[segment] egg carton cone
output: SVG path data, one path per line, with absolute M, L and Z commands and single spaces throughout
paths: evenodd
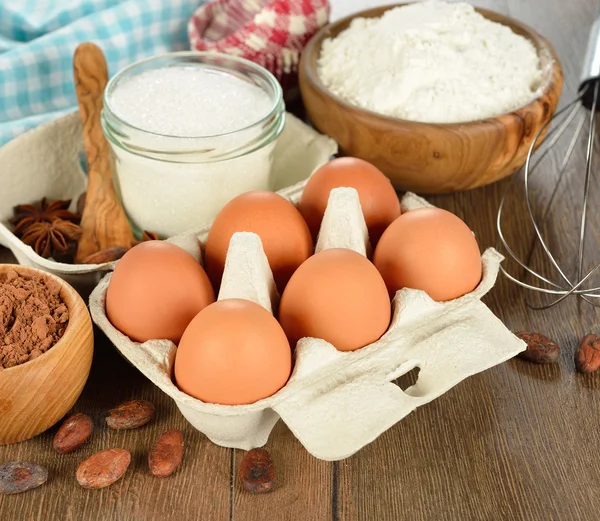
M 15 205 L 32 203 L 46 197 L 53 200 L 71 200 L 71 210 L 75 210 L 78 198 L 86 190 L 87 180 L 84 170 L 85 152 L 82 136 L 82 127 L 78 110 L 66 115 L 22 135 L 0 148 L 0 234 L 0 244 L 10 249 L 20 264 L 43 270 L 65 279 L 83 293 L 89 293 L 97 284 L 103 275 L 114 268 L 115 263 L 79 265 L 58 262 L 42 257 L 12 233 L 12 227 L 9 223 Z M 274 189 L 286 194 L 286 189 L 306 179 L 319 167 L 327 162 L 337 151 L 337 144 L 330 138 L 318 133 L 288 112 L 284 129 L 275 148 L 273 166 Z
M 315 253 L 332 248 L 341 248 L 353 250 L 364 256 L 369 256 L 371 252 L 368 230 L 360 204 L 357 192 L 354 188 L 336 188 L 331 190 L 315 249 Z
M 90 308 L 93 320 L 115 345 L 122 355 L 175 401 L 181 412 L 193 426 L 218 445 L 247 450 L 264 445 L 280 417 L 312 456 L 325 460 L 340 460 L 351 456 L 417 408 L 435 399 L 468 377 L 508 360 L 525 349 L 525 344 L 511 333 L 480 300 L 495 284 L 502 256 L 490 248 L 482 256 L 483 276 L 479 286 L 471 293 L 450 302 L 434 302 L 423 290 L 401 289 L 393 300 L 393 316 L 390 328 L 378 342 L 352 352 L 342 352 L 322 339 L 302 338 L 296 346 L 293 372 L 287 384 L 273 396 L 249 405 L 229 406 L 204 403 L 181 392 L 172 381 L 176 345 L 164 340 L 135 343 L 114 328 L 105 314 L 105 297 L 111 274 L 105 276 L 91 295 Z M 241 232 L 233 235 L 229 248 L 219 298 L 244 298 L 258 303 L 271 312 L 276 309 L 279 296 L 259 237 L 252 233 Z M 345 247 L 366 255 L 369 250 L 366 227 L 356 191 L 350 187 L 332 190 L 317 243 L 317 249 Z M 417 367 L 420 371 L 416 383 L 404 391 L 392 381 Z M 406 194 L 402 200 L 404 212 L 430 205 L 414 194 Z M 290 200 L 297 204 L 305 182 L 289 189 Z M 205 242 L 210 225 L 192 237 L 191 243 Z

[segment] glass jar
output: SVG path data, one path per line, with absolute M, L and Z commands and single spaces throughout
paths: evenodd
M 276 142 L 285 125 L 285 108 L 280 85 L 272 74 L 260 66 L 247 60 L 218 53 L 178 52 L 163 55 L 141 61 L 127 67 L 119 72 L 110 80 L 105 91 L 102 127 L 114 153 L 115 161 L 115 184 L 123 205 L 136 232 L 143 230 L 152 231 L 165 238 L 196 229 L 213 219 L 220 209 L 235 196 L 250 190 L 270 190 L 272 186 L 271 170 Z M 260 120 L 239 130 L 211 136 L 184 137 L 158 134 L 136 127 L 116 115 L 111 108 L 111 97 L 123 81 L 149 70 L 167 67 L 201 67 L 228 74 L 260 87 L 269 97 L 271 103 L 269 112 Z

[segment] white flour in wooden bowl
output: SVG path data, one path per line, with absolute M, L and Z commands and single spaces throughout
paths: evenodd
M 494 117 L 522 107 L 537 97 L 542 75 L 539 59 L 533 44 L 507 27 L 484 18 L 468 4 L 427 1 L 388 10 L 381 18 L 357 18 L 335 38 L 324 40 L 318 64 L 321 82 L 336 95 L 357 106 L 380 114 L 407 120 L 434 123 L 458 123 Z

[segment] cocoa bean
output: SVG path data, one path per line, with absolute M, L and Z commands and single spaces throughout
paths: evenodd
M 0 465 L 0 494 L 15 494 L 24 492 L 40 486 L 46 482 L 48 477 L 48 472 L 46 468 L 38 464 L 20 461 L 9 461 Z
M 67 418 L 60 427 L 55 436 L 53 442 L 53 447 L 56 452 L 60 454 L 67 454 L 74 451 L 86 442 L 93 432 L 93 423 L 90 417 L 81 413 L 77 413 Z
M 534 363 L 543 364 L 549 364 L 556 363 L 560 355 L 560 348 L 557 344 L 547 337 L 541 334 L 532 332 L 519 332 L 515 335 L 527 343 L 527 349 L 518 355 L 521 358 Z
M 273 489 L 276 477 L 275 468 L 271 457 L 268 451 L 262 448 L 257 448 L 249 451 L 243 456 L 240 466 L 239 475 L 243 486 L 248 492 L 255 493 L 263 493 L 271 491 Z
M 152 419 L 155 411 L 155 407 L 151 402 L 144 400 L 134 400 L 125 402 L 110 410 L 106 419 L 107 426 L 116 430 L 134 429 L 146 424 Z
M 577 370 L 583 373 L 592 373 L 596 371 L 600 368 L 600 336 L 594 334 L 590 334 L 583 338 L 580 344 L 575 357 L 575 363 Z
M 148 461 L 149 467 L 152 474 L 157 477 L 165 477 L 169 476 L 175 472 L 182 460 L 184 444 L 182 431 L 176 429 L 169 429 L 160 435 L 153 446 L 149 454 Z
M 121 478 L 125 473 L 131 462 L 131 454 L 126 450 L 118 448 L 116 449 L 109 449 L 101 451 L 89 457 L 80 464 L 76 472 L 76 478 L 78 482 L 82 487 L 92 489 L 100 489 L 111 485 Z

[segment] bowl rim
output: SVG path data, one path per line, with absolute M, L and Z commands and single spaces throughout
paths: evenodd
M 88 310 L 81 296 L 77 292 L 69 283 L 57 276 L 51 273 L 31 267 L 17 264 L 0 264 L 0 274 L 13 270 L 19 273 L 26 274 L 35 274 L 54 281 L 60 285 L 60 295 L 69 312 L 69 320 L 65 331 L 60 339 L 45 352 L 36 358 L 14 366 L 0 370 L 0 379 L 5 374 L 12 371 L 13 373 L 26 367 L 29 368 L 36 363 L 42 363 L 50 358 L 47 354 L 56 352 L 57 349 L 61 351 L 65 349 L 69 346 L 69 336 L 74 327 L 72 324 L 85 318 L 84 310 Z M 70 306 L 68 301 L 72 301 Z
M 327 33 L 342 26 L 346 28 L 355 18 L 375 18 L 380 17 L 386 12 L 392 9 L 411 5 L 415 2 L 399 2 L 394 4 L 378 6 L 356 12 L 328 24 L 323 27 L 310 39 L 301 56 L 300 70 L 305 76 L 306 81 L 315 89 L 350 112 L 377 118 L 391 125 L 396 125 L 400 124 L 408 127 L 431 126 L 447 129 L 482 126 L 509 116 L 523 117 L 522 113 L 527 111 L 543 97 L 562 76 L 563 72 L 562 65 L 555 50 L 550 41 L 528 25 L 514 18 L 495 11 L 474 6 L 475 11 L 482 15 L 487 19 L 503 25 L 513 30 L 507 22 L 518 28 L 522 32 L 521 36 L 527 38 L 534 46 L 539 58 L 546 51 L 549 56 L 549 62 L 542 70 L 542 82 L 539 88 L 539 94 L 524 105 L 509 112 L 481 119 L 450 123 L 439 123 L 408 120 L 382 114 L 363 108 L 344 99 L 331 91 L 322 83 L 317 69 L 309 65 L 307 56 L 314 53 L 319 53 Z

